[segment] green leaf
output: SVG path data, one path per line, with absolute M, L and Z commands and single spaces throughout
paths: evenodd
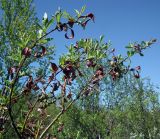
M 109 46 L 107 44 L 103 44 L 105 45 L 102 45 L 102 49 L 104 49 L 104 50 L 108 49 Z
M 43 27 L 39 24 L 38 23 L 36 24 L 39 29 L 43 29 Z
M 104 38 L 104 35 L 101 35 L 100 38 L 100 42 L 101 44 Z
M 81 9 L 81 13 L 80 11 L 81 14 L 84 13 L 84 12 L 86 8 L 85 4 Z
M 48 23 L 46 27 L 47 28 L 49 28 L 54 21 L 54 18 L 52 18 Z
M 101 59 L 106 57 L 106 54 L 104 53 L 99 55 L 101 56 L 99 58 Z
M 57 23 L 59 23 L 62 16 L 62 14 L 63 13 L 60 12 L 56 13 L 56 19 Z
M 47 42 L 51 41 L 52 40 L 54 39 L 52 38 L 46 38 Z
M 41 38 L 43 34 L 43 30 L 41 28 L 38 32 L 38 38 Z
M 125 48 L 129 49 L 133 47 L 130 46 L 126 46 Z
M 95 51 L 98 53 L 96 53 L 98 58 L 99 58 L 100 54 L 100 52 L 99 51 Z
M 65 11 L 63 11 L 63 17 L 67 19 L 68 19 L 72 18 L 70 14 Z
M 133 56 L 135 52 L 133 51 L 127 51 L 127 53 L 128 57 L 129 57 Z
M 74 9 L 74 10 L 76 13 L 79 18 L 80 12 L 78 10 Z

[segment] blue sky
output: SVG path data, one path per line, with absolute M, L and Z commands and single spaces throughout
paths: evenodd
M 105 36 L 105 41 L 111 40 L 113 47 L 117 49 L 117 52 L 124 55 L 126 51 L 125 47 L 129 42 L 133 42 L 137 41 L 139 42 L 143 40 L 149 40 L 153 38 L 158 39 L 157 43 L 149 49 L 145 50 L 144 57 L 137 56 L 133 57 L 132 63 L 133 67 L 137 65 L 141 65 L 142 69 L 142 77 L 150 77 L 153 83 L 159 86 L 160 82 L 160 23 L 160 0 L 91 0 L 35 0 L 35 5 L 37 14 L 40 19 L 42 19 L 44 13 L 47 12 L 48 16 L 53 15 L 56 10 L 60 7 L 65 10 L 74 15 L 74 9 L 81 9 L 82 6 L 86 5 L 86 13 L 90 13 L 90 12 L 94 13 L 95 17 L 95 23 L 88 23 L 86 30 L 79 28 L 75 28 L 75 38 L 72 40 L 66 40 L 64 37 L 64 33 L 55 33 L 51 36 L 54 38 L 53 44 L 57 45 L 57 50 L 58 55 L 66 52 L 65 45 L 70 45 L 68 44 L 74 43 L 81 38 L 95 38 L 99 39 L 100 34 Z

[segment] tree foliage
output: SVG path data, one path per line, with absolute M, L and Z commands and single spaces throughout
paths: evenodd
M 73 16 L 66 12 L 59 9 L 55 13 L 50 19 L 46 12 L 41 23 L 36 17 L 32 4 L 32 0 L 15 0 L 9 1 L 1 0 L 1 7 L 3 15 L 0 26 L 0 76 L 0 108 L 1 112 L 0 119 L 0 126 L 1 138 L 33 138 L 37 139 L 48 138 L 107 138 L 128 138 L 134 136 L 147 138 L 154 137 L 159 137 L 159 119 L 157 119 L 157 109 L 159 109 L 159 103 L 155 91 L 151 88 L 146 87 L 140 77 L 140 66 L 131 69 L 131 57 L 137 54 L 143 57 L 143 50 L 151 46 L 157 40 L 143 41 L 140 43 L 132 43 L 127 46 L 127 52 L 126 56 L 118 55 L 115 54 L 115 49 L 111 48 L 111 42 L 104 42 L 104 38 L 102 35 L 99 40 L 95 39 L 81 39 L 77 41 L 75 45 L 71 45 L 67 47 L 67 53 L 59 57 L 59 63 L 54 63 L 54 46 L 51 46 L 49 42 L 53 39 L 48 36 L 56 32 L 63 32 L 66 39 L 73 39 L 75 34 L 74 29 L 76 25 L 85 29 L 88 25 L 90 21 L 94 21 L 94 13 L 84 14 L 85 6 L 79 11 L 75 9 L 75 15 Z

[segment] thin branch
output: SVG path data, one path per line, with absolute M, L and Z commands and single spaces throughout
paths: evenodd
M 9 114 L 11 121 L 12 125 L 19 139 L 23 139 L 21 136 L 21 135 L 18 130 L 14 122 L 14 119 L 13 119 L 11 107 L 9 108 L 8 109 Z

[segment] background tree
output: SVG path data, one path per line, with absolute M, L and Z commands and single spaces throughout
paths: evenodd
M 158 119 L 159 99 L 158 101 L 159 96 L 157 91 L 155 91 L 155 87 L 152 85 L 148 79 L 136 79 L 130 75 L 127 77 L 125 77 L 118 82 L 109 90 L 108 86 L 102 91 L 104 92 L 99 92 L 99 96 L 103 96 L 102 100 L 96 103 L 97 107 L 95 107 L 95 111 L 93 113 L 92 106 L 90 110 L 89 107 L 85 107 L 78 104 L 84 103 L 83 99 L 78 100 L 78 101 L 59 121 L 60 123 L 64 123 L 64 127 L 61 133 L 55 133 L 58 138 L 66 138 L 64 137 L 73 138 L 123 138 L 159 138 L 160 135 L 159 130 L 159 117 Z M 85 105 L 93 105 L 93 98 L 91 98 L 92 95 L 85 98 L 88 100 Z M 105 85 L 105 81 L 101 84 Z

